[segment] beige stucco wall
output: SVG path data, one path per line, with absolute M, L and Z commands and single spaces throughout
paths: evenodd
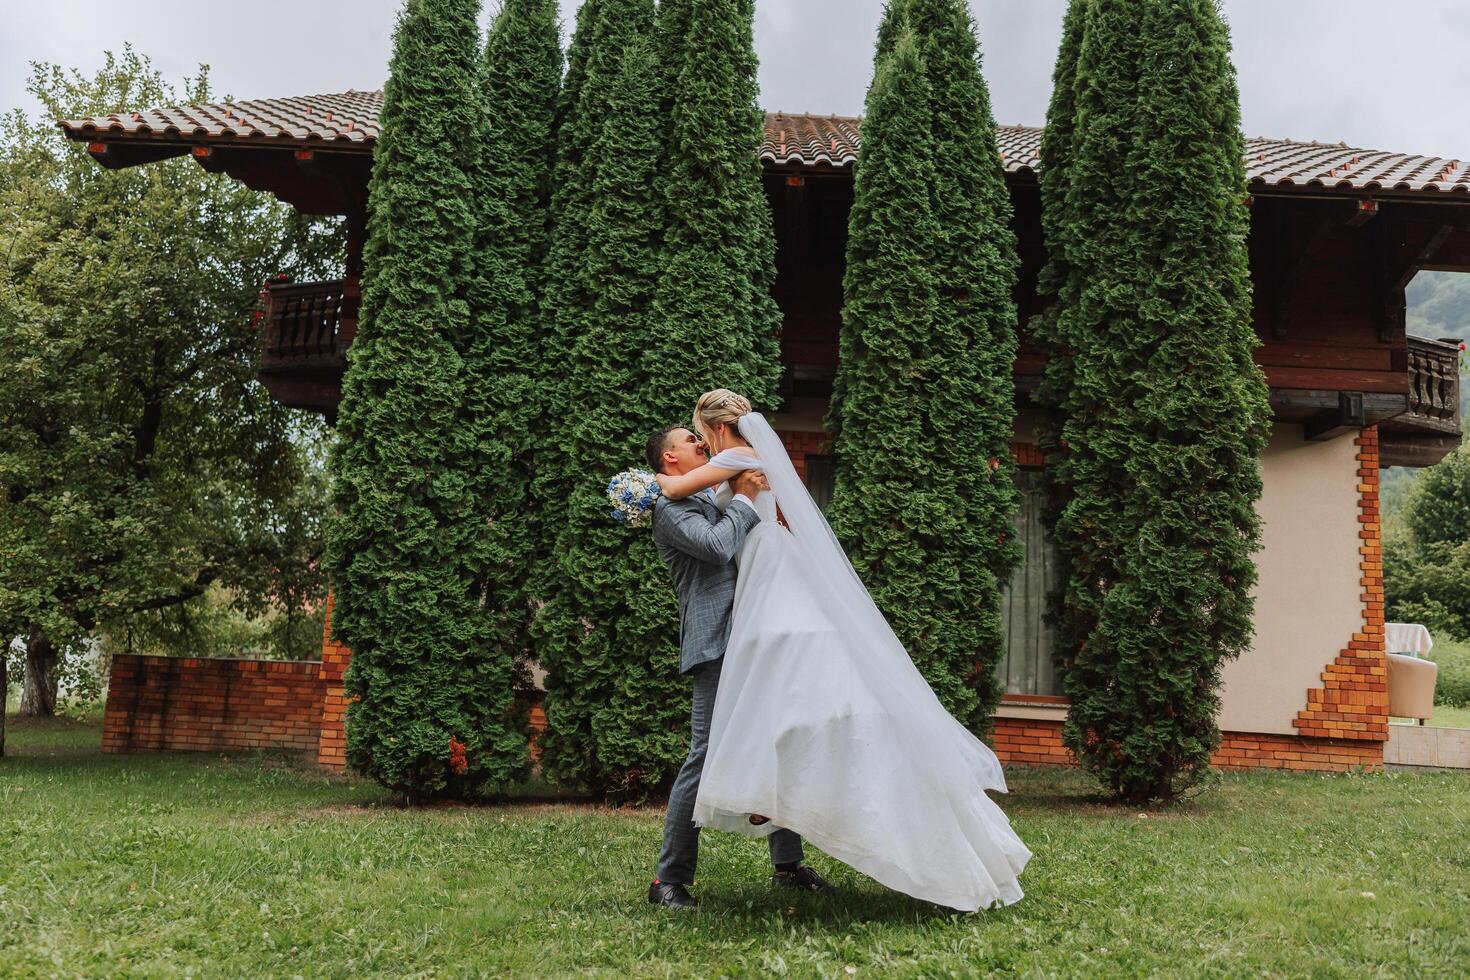
M 1319 686 L 1322 669 L 1335 658 L 1362 624 L 1356 447 L 1350 434 L 1323 442 L 1306 442 L 1298 425 L 1276 425 L 1262 462 L 1263 494 L 1256 509 L 1263 519 L 1262 546 L 1256 557 L 1259 575 L 1255 593 L 1255 639 L 1252 649 L 1225 667 L 1219 724 L 1223 730 L 1293 734 L 1292 720 L 1306 705 L 1306 689 Z

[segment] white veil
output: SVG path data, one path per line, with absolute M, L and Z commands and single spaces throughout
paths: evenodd
M 761 414 L 752 412 L 739 419 L 738 430 L 754 449 L 797 547 L 791 550 L 804 567 L 804 575 L 827 616 L 851 650 L 867 684 L 876 685 L 896 711 L 941 712 L 953 727 L 954 736 L 937 744 L 893 746 L 906 751 L 930 755 L 954 752 L 958 763 L 984 788 L 1006 792 L 1002 767 L 993 752 L 944 709 L 862 583 L 833 532 L 792 465 L 780 437 Z

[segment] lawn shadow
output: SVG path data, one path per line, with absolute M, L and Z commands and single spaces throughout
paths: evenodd
M 857 887 L 844 883 L 837 884 L 833 894 L 815 894 L 786 891 L 760 881 L 739 884 L 707 886 L 699 889 L 700 919 L 759 935 L 768 935 L 774 916 L 783 923 L 822 927 L 841 932 L 861 924 L 901 924 L 922 925 L 948 922 L 956 918 L 970 919 L 988 913 L 964 913 L 925 902 L 885 888 L 875 882 L 865 881 Z M 650 909 L 659 914 L 670 913 Z

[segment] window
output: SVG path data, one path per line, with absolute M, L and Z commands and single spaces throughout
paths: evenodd
M 1020 496 L 1016 525 L 1023 552 L 1023 559 L 1002 596 L 1002 614 L 1006 651 L 998 667 L 999 676 L 1006 694 L 1055 697 L 1063 694 L 1060 676 L 1053 659 L 1053 631 L 1044 621 L 1047 595 L 1056 586 L 1057 556 L 1055 546 L 1042 523 L 1043 494 L 1040 471 L 1035 469 L 1017 470 L 1016 480 Z
M 805 478 L 806 487 L 816 505 L 824 512 L 830 500 L 833 492 L 835 474 L 835 456 L 829 455 L 807 453 L 804 458 Z

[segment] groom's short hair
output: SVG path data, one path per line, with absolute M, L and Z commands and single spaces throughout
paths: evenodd
M 668 447 L 669 437 L 672 432 L 680 430 L 684 426 L 674 425 L 665 428 L 650 436 L 646 444 L 646 460 L 654 473 L 663 473 L 663 454 Z

